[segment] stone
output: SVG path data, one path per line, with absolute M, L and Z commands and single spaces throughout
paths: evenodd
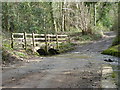
M 111 59 L 106 59 L 103 61 L 109 62 L 113 62 L 113 60 Z

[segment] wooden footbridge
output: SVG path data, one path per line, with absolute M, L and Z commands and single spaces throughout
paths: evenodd
M 11 47 L 15 49 L 15 48 L 24 49 L 26 50 L 27 48 L 31 48 L 32 50 L 36 52 L 36 50 L 41 49 L 41 48 L 48 52 L 49 47 L 50 48 L 59 49 L 60 42 L 61 43 L 71 42 L 70 41 L 70 37 L 69 39 L 68 35 L 61 35 L 55 34 L 57 35 L 49 34 L 41 34 L 29 33 L 23 32 L 25 33 L 12 33 L 11 36 Z

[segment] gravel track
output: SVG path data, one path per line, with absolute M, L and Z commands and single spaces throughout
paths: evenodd
M 21 65 L 17 66 L 15 65 L 7 67 L 3 67 L 2 78 L 3 78 L 2 83 L 2 87 L 5 88 L 102 88 L 101 85 L 102 75 L 101 70 L 102 72 L 102 65 L 104 64 L 108 64 L 103 60 L 106 58 L 113 58 L 113 57 L 105 55 L 100 54 L 102 50 L 106 49 L 110 46 L 115 35 L 116 34 L 110 33 L 106 33 L 107 36 L 106 36 L 102 39 L 98 41 L 96 41 L 92 43 L 87 44 L 78 46 L 76 46 L 76 49 L 68 53 L 49 57 L 45 57 L 41 58 L 42 57 L 32 58 L 30 59 L 25 62 Z

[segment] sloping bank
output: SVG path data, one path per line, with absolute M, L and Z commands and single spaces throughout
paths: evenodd
M 112 46 L 106 50 L 103 51 L 102 54 L 110 55 L 118 57 L 120 57 L 120 49 L 119 51 L 120 45 L 120 36 L 117 36 L 113 42 Z
M 38 55 L 40 54 L 36 52 L 37 53 L 32 53 L 34 52 L 30 49 L 24 50 L 15 50 L 10 47 L 10 45 L 5 43 L 4 45 L 3 43 L 2 54 L 2 63 L 4 64 L 8 64 L 9 63 L 14 64 L 20 61 L 24 61 L 22 60 L 27 59 L 34 57 L 38 57 L 42 55 Z M 62 43 L 61 45 L 60 43 L 59 49 L 59 53 L 63 53 L 73 50 L 75 47 L 74 48 L 75 44 L 71 43 Z
M 59 48 L 60 52 L 59 50 L 60 53 L 64 53 L 72 50 L 75 49 L 75 45 L 77 44 L 71 43 L 61 43 Z
M 103 51 L 102 54 L 110 55 L 118 57 L 120 57 L 120 51 L 119 50 L 120 44 L 118 45 L 116 45 L 111 47 L 106 50 Z

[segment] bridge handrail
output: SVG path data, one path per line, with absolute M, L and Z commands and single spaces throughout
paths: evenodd
M 17 40 L 21 40 L 23 42 L 22 45 L 24 42 L 24 45 L 23 45 L 26 50 L 28 42 L 29 41 L 30 41 L 34 44 L 32 44 L 34 49 L 35 46 L 36 47 L 35 43 L 38 42 L 43 42 L 47 45 L 45 46 L 48 47 L 48 43 L 56 42 L 56 47 L 59 48 L 59 43 L 66 42 L 68 41 L 68 35 L 59 35 L 55 34 L 57 35 L 51 34 L 41 34 L 29 33 L 23 32 L 25 33 L 11 33 L 11 45 L 12 49 L 14 46 L 14 42 Z M 18 35 L 18 36 L 22 36 L 20 37 L 14 37 Z

